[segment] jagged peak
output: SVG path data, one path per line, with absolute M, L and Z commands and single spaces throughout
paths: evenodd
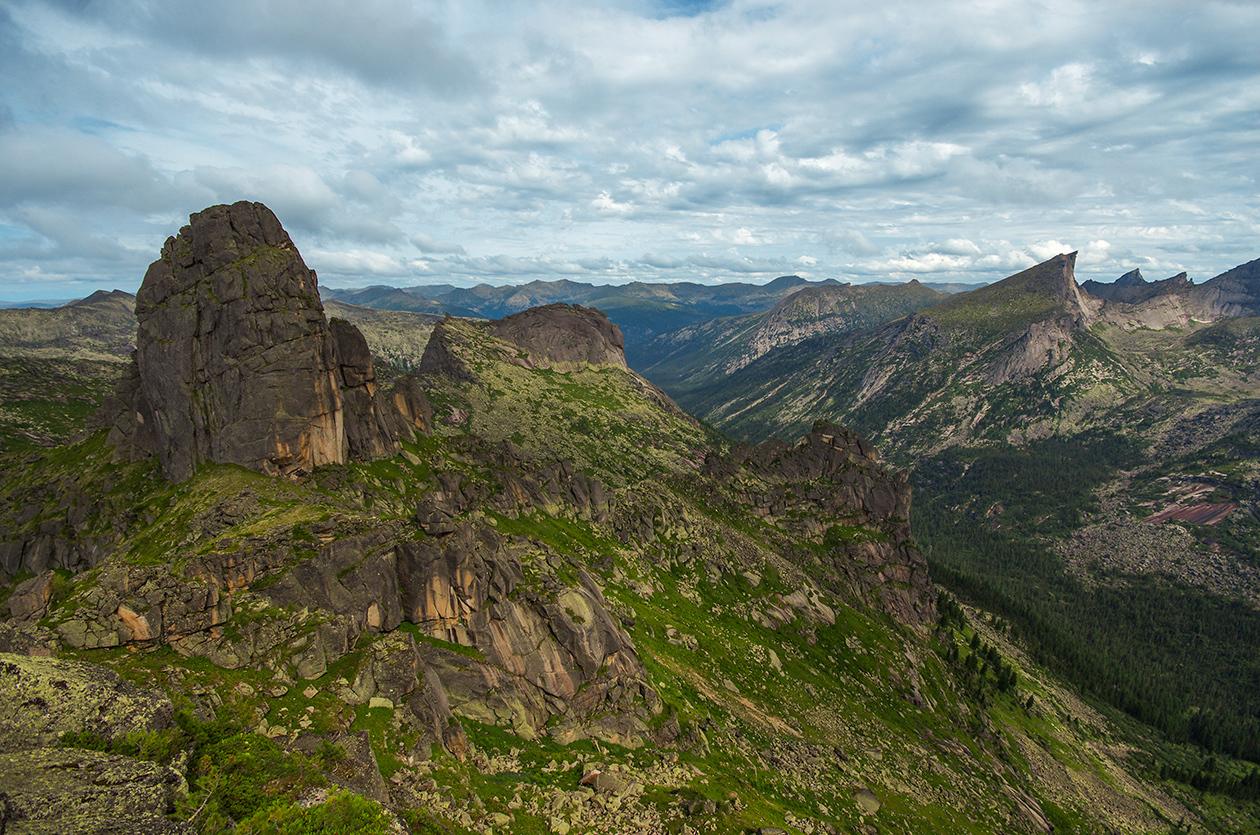
M 1140 268 L 1135 268 L 1119 277 L 1114 283 L 1118 286 L 1143 285 L 1148 283 L 1142 274 Z
M 1075 279 L 1074 269 L 1077 252 L 1061 253 L 1049 259 L 994 283 L 957 297 L 961 300 L 969 296 L 973 299 L 983 299 L 1004 294 L 1012 290 L 1051 295 L 1067 302 L 1074 307 L 1082 306 L 1080 292 Z

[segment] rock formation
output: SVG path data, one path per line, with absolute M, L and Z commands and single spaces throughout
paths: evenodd
M 528 352 L 535 365 L 542 367 L 569 367 L 582 364 L 626 366 L 623 335 L 619 327 L 598 311 L 577 305 L 552 304 L 526 310 L 491 323 L 490 329 L 495 336 L 518 345 Z
M 1149 282 L 1143 276 L 1138 268 L 1125 274 L 1110 284 L 1090 280 L 1083 283 L 1082 288 L 1091 296 L 1113 302 L 1120 302 L 1130 304 L 1138 304 L 1160 296 L 1188 291 L 1193 285 L 1184 272 L 1159 281 Z
M 833 591 L 850 593 L 910 625 L 927 625 L 935 616 L 934 594 L 926 561 L 911 540 L 909 524 L 911 490 L 906 474 L 889 470 L 881 464 L 875 449 L 850 429 L 820 420 L 806 436 L 794 443 L 773 440 L 734 449 L 728 456 L 711 456 L 705 463 L 706 473 L 738 487 L 739 501 L 754 514 L 791 528 L 803 540 L 820 540 L 827 554 L 828 574 L 839 582 L 833 583 Z M 759 487 L 739 478 L 740 473 L 756 475 Z
M 273 475 L 296 476 L 323 465 L 396 452 L 399 437 L 416 424 L 404 420 L 377 388 L 372 362 L 361 334 L 348 322 L 329 324 L 323 311 L 316 278 L 273 213 L 260 203 L 240 202 L 212 207 L 191 216 L 190 223 L 164 245 L 161 257 L 150 266 L 137 296 L 138 333 L 134 367 L 120 388 L 111 441 L 134 456 L 156 455 L 169 479 L 183 481 L 203 462 L 235 463 Z

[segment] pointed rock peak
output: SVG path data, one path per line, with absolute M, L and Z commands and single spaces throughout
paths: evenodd
M 1078 290 L 1075 280 L 1074 269 L 1077 252 L 1056 255 L 1050 259 L 984 288 L 977 292 L 999 291 L 1004 288 L 1018 288 L 1035 292 L 1049 292 L 1063 299 L 1078 299 Z
M 1065 275 L 1075 281 L 1074 276 L 1074 268 L 1078 253 L 1079 252 L 1075 251 L 1055 257 L 1062 263 Z
M 1126 273 L 1117 279 L 1114 283 L 1118 286 L 1122 286 L 1143 285 L 1148 283 L 1143 277 L 1140 269 L 1135 269 Z
M 135 362 L 116 398 L 123 407 L 115 419 L 110 441 L 134 457 L 157 456 L 168 479 L 184 481 L 203 463 L 234 463 L 272 475 L 298 476 L 321 465 L 391 453 L 409 429 L 378 395 L 371 359 L 362 336 L 348 321 L 330 327 L 323 309 L 314 272 L 307 267 L 275 215 L 263 204 L 244 202 L 214 206 L 190 216 L 190 223 L 165 242 L 160 258 L 149 267 L 136 299 L 137 332 Z

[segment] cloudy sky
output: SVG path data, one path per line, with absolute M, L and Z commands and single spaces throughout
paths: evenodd
M 205 0 L 3 0 L 0 23 L 0 298 L 67 298 L 101 287 L 135 288 L 162 243 L 194 211 L 216 202 L 259 199 L 274 208 L 325 285 L 502 282 L 564 277 L 604 283 L 631 280 L 763 281 L 788 272 L 850 280 L 991 280 L 1061 251 L 1080 249 L 1078 276 L 1108 279 L 1138 265 L 1153 279 L 1185 268 L 1199 280 L 1260 255 L 1260 4 L 1252 2 L 968 2 L 946 10 L 927 2 L 625 0 L 621 2 Z

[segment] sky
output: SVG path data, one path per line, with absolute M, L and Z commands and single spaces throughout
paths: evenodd
M 1260 2 L 917 2 L 630 0 L 615 2 L 236 0 L 3 0 L 0 4 L 0 299 L 72 298 L 102 287 L 135 290 L 164 241 L 201 207 L 243 199 L 264 201 L 275 211 L 325 286 L 503 283 L 537 280 L 759 282 L 787 273 L 849 281 L 991 281 L 1062 251 L 1079 250 L 1077 277 L 1109 280 L 1136 266 L 1153 279 L 1186 270 L 1199 281 L 1260 255 Z

